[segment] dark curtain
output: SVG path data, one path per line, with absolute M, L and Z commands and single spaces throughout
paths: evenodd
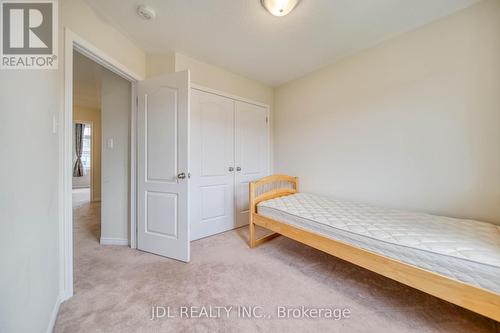
M 75 149 L 77 158 L 74 165 L 73 170 L 73 177 L 80 177 L 84 176 L 84 168 L 81 160 L 83 148 L 83 138 L 85 126 L 85 124 L 76 123 L 75 126 Z

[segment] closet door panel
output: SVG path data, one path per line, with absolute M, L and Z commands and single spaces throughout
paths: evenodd
M 268 114 L 267 108 L 243 102 L 237 101 L 235 103 L 235 163 L 236 167 L 235 180 L 235 201 L 236 223 L 237 227 L 248 224 L 248 211 L 249 207 L 248 196 L 248 183 L 268 175 L 269 171 L 269 137 Z
M 234 228 L 234 172 L 229 168 L 234 168 L 234 103 L 231 99 L 193 89 L 192 93 L 191 146 L 191 159 L 192 163 L 191 174 L 192 193 L 191 198 L 191 210 L 192 214 L 191 233 L 193 240 L 222 232 Z

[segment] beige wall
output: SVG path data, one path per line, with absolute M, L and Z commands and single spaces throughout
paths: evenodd
M 91 158 L 92 168 L 92 201 L 101 201 L 101 111 L 98 109 L 85 108 L 85 107 L 74 106 L 73 111 L 73 119 L 78 121 L 91 122 L 92 124 L 92 154 Z
M 91 7 L 82 0 L 65 0 L 59 2 L 61 15 L 61 26 L 69 29 L 132 71 L 141 77 L 145 77 L 146 71 L 146 56 L 144 52 L 112 26 L 104 21 L 93 11 Z M 63 38 L 63 30 L 59 33 Z M 60 60 L 61 67 L 64 62 Z
M 500 2 L 486 0 L 442 20 L 405 34 L 278 88 L 275 95 L 275 171 L 301 176 L 303 190 L 373 203 L 379 205 L 489 221 L 500 223 Z
M 173 73 L 175 72 L 175 53 L 168 54 L 146 54 L 146 77 L 149 78 L 164 74 Z
M 273 88 L 255 81 L 233 73 L 221 68 L 199 61 L 179 53 L 175 53 L 175 71 L 181 71 L 189 68 L 191 72 L 191 79 L 193 83 L 234 95 L 267 104 L 272 106 L 274 99 L 274 92 Z
M 129 215 L 130 181 L 130 142 L 131 86 L 130 82 L 107 70 L 102 71 L 101 92 L 102 145 L 102 175 L 101 208 L 101 242 L 106 244 L 128 244 L 129 238 L 129 228 L 130 224 Z M 113 140 L 113 147 L 108 146 L 108 140 Z
M 233 73 L 222 68 L 208 64 L 179 53 L 171 53 L 169 54 L 147 54 L 146 59 L 146 73 L 148 78 L 161 75 L 189 69 L 191 73 L 191 79 L 192 83 L 216 90 L 262 103 L 272 106 L 274 101 L 274 89 L 271 87 L 258 82 Z

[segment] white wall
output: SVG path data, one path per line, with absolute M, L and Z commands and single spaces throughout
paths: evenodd
M 59 87 L 58 72 L 54 70 L 0 70 L 0 243 L 0 332 L 46 332 L 59 294 L 58 220 L 58 136 L 52 133 L 52 117 L 58 115 L 58 96 Z
M 278 88 L 275 93 L 275 171 L 299 176 L 302 181 L 302 190 L 373 203 L 379 205 L 488 221 L 500 223 L 500 1 L 486 0 L 444 19 L 398 37 Z
M 131 86 L 129 82 L 107 70 L 103 70 L 101 86 L 101 116 L 102 136 L 101 165 L 102 182 L 101 189 L 101 241 L 118 240 L 125 242 L 129 239 L 129 207 L 130 185 L 130 167 L 129 163 L 130 141 Z M 113 139 L 113 149 L 107 146 L 109 139 Z

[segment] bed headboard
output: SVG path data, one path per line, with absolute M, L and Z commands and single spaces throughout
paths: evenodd
M 287 175 L 276 174 L 274 175 L 268 176 L 253 182 L 249 183 L 249 200 L 250 214 L 257 212 L 256 207 L 259 202 L 282 196 L 293 194 L 298 192 L 298 177 L 295 177 Z

